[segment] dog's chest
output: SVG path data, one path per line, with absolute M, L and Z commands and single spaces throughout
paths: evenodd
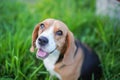
M 59 56 L 60 53 L 57 51 L 55 51 L 55 52 L 51 54 L 45 59 L 44 60 L 44 66 L 46 67 L 47 71 L 49 71 L 50 74 L 56 76 L 60 79 L 61 78 L 59 74 L 54 71 L 56 61 L 58 60 Z

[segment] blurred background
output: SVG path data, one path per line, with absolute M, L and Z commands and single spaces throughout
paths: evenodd
M 50 80 L 50 76 L 49 74 L 45 69 L 41 60 L 36 59 L 35 53 L 30 53 L 29 49 L 31 45 L 31 36 L 34 26 L 41 21 L 47 18 L 53 18 L 61 20 L 65 23 L 74 34 L 75 38 L 79 39 L 82 42 L 87 44 L 95 50 L 99 56 L 100 59 L 102 63 L 103 72 L 103 76 L 101 80 L 120 80 L 120 20 L 116 19 L 112 19 L 107 16 L 102 17 L 100 16 L 96 16 L 96 2 L 95 0 L 89 1 L 91 0 L 0 0 L 0 80 Z M 58 80 L 55 78 L 53 78 L 53 80 Z

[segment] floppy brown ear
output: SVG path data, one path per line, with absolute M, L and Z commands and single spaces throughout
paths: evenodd
M 75 46 L 73 34 L 69 31 L 66 38 L 67 42 L 67 48 L 65 52 L 63 60 L 63 64 L 68 65 L 72 63 L 73 63 L 74 59 L 73 60 L 75 50 Z
M 34 52 L 35 44 L 35 42 L 38 36 L 39 26 L 38 25 L 36 26 L 35 27 L 32 34 L 32 42 L 30 50 L 32 52 Z

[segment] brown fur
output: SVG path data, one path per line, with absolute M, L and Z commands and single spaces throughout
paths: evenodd
M 80 70 L 82 65 L 83 59 L 84 58 L 82 52 L 81 48 L 80 50 L 79 48 L 77 53 L 75 54 L 77 54 L 74 58 L 74 55 L 76 48 L 74 41 L 74 39 L 73 35 L 69 30 L 66 37 L 67 47 L 67 49 L 65 51 L 63 60 L 60 62 L 56 63 L 55 67 L 55 71 L 59 73 L 61 75 L 62 79 L 63 80 L 78 80 L 78 79 L 80 75 Z
M 55 66 L 55 71 L 59 73 L 61 75 L 62 79 L 63 80 L 78 80 L 78 79 L 80 75 L 80 71 L 82 66 L 83 58 L 84 58 L 82 52 L 82 51 L 80 48 L 77 53 L 77 54 L 73 60 L 74 62 L 70 65 L 65 65 L 62 61 L 57 63 Z M 73 51 L 73 53 L 74 53 L 74 52 Z

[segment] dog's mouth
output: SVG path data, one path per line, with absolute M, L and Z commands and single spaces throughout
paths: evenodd
M 42 59 L 46 58 L 49 54 L 41 49 L 38 49 L 36 56 L 38 58 Z
M 55 49 L 50 52 L 47 52 L 41 49 L 41 48 L 37 50 L 37 52 L 36 57 L 43 60 L 44 59 L 48 57 L 50 53 L 51 54 L 58 48 L 56 47 Z

